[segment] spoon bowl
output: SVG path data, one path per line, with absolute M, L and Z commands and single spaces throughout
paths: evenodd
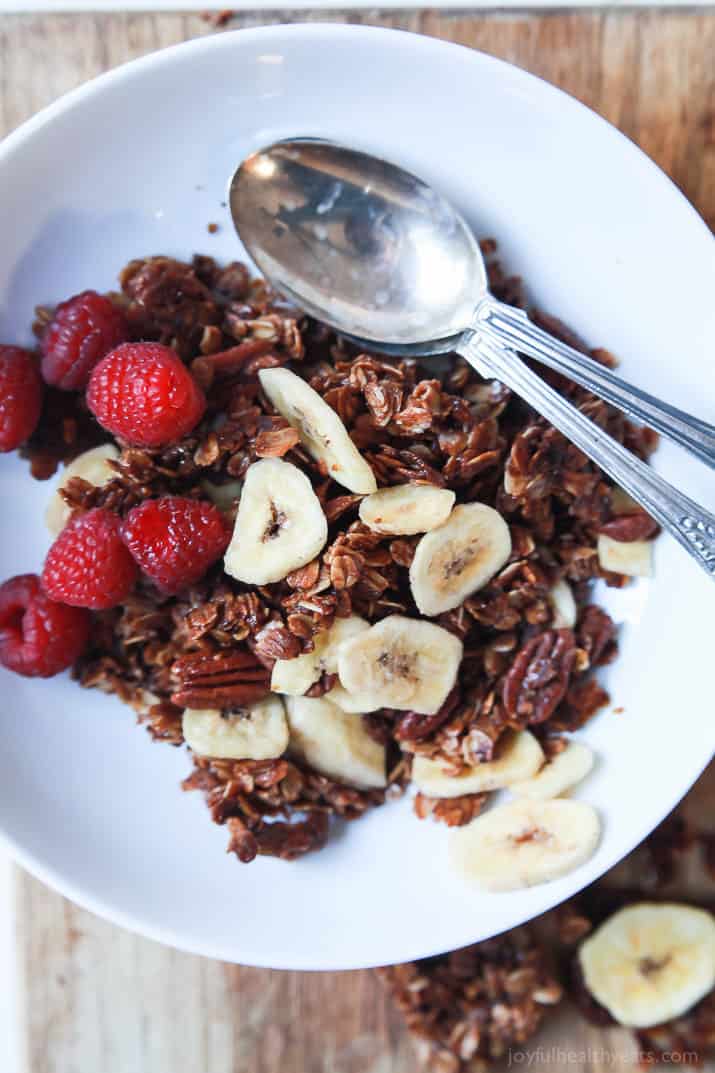
M 373 156 L 317 139 L 305 138 L 279 142 L 248 157 L 237 169 L 230 186 L 230 209 L 241 238 L 262 272 L 279 288 L 315 316 L 332 324 L 340 332 L 397 353 L 419 347 L 430 354 L 451 350 L 470 321 L 478 298 L 487 293 L 487 280 L 483 257 L 471 229 L 445 198 L 408 171 Z

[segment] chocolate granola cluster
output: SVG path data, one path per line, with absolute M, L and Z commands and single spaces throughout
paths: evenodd
M 511 1048 L 524 1044 L 537 1030 L 549 1008 L 561 1002 L 563 991 L 550 966 L 544 949 L 526 929 L 515 929 L 507 934 L 439 957 L 377 970 L 405 1020 L 406 1027 L 416 1036 L 420 1057 L 436 1073 L 481 1073 Z

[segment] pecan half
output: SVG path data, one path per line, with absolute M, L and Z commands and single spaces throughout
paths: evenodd
M 178 683 L 178 688 L 172 696 L 172 703 L 181 707 L 196 708 L 228 708 L 243 707 L 259 700 L 269 692 L 270 672 L 264 668 L 250 652 L 238 651 L 227 655 L 193 655 L 180 658 L 172 664 L 172 672 Z
M 549 718 L 566 694 L 576 655 L 576 647 L 573 632 L 568 629 L 547 631 L 533 638 L 522 647 L 504 681 L 502 697 L 507 714 L 513 719 L 525 724 L 540 723 Z

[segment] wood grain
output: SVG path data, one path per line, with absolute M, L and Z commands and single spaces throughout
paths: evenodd
M 18 870 L 19 921 L 29 1073 L 409 1073 L 416 1069 L 411 1045 L 371 973 L 295 974 L 240 968 L 177 953 L 112 926 L 79 909 Z M 391 14 L 301 13 L 299 20 L 368 23 L 414 30 L 475 47 L 510 60 L 558 84 L 608 118 L 642 146 L 678 184 L 712 226 L 715 221 L 715 12 L 646 11 L 522 14 Z M 30 15 L 0 16 L 0 136 L 65 91 L 108 68 L 147 52 L 212 31 L 198 15 L 136 14 L 64 16 Z M 565 1064 L 570 1072 L 598 1073 L 632 1066 L 636 1050 L 628 1033 L 595 1031 L 564 1010 L 534 1045 L 540 1047 L 528 1069 L 541 1073 Z M 230 28 L 292 19 L 246 14 L 230 23 Z M 715 802 L 715 770 L 698 790 L 702 808 Z

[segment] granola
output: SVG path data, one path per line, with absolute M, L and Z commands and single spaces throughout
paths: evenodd
M 284 540 L 293 557 L 276 581 L 244 581 L 245 550 L 210 567 L 201 580 L 170 595 L 144 574 L 120 606 L 94 612 L 90 643 L 73 670 L 80 685 L 113 693 L 132 706 L 154 739 L 181 746 L 183 709 L 208 709 L 243 718 L 269 692 L 275 665 L 293 660 L 310 674 L 300 694 L 353 711 L 364 739 L 385 749 L 385 772 L 379 789 L 339 783 L 290 752 L 267 761 L 193 756 L 194 770 L 183 788 L 203 791 L 213 820 L 230 830 L 229 849 L 245 862 L 262 853 L 291 858 L 325 845 L 332 815 L 355 819 L 407 786 L 414 756 L 438 762 L 445 773 L 454 777 L 492 759 L 504 732 L 531 728 L 547 755 L 560 734 L 579 728 L 609 700 L 593 673 L 617 654 L 616 627 L 605 611 L 589 602 L 591 582 L 599 577 L 617 587 L 629 580 L 599 565 L 598 537 L 636 541 L 653 538 L 657 528 L 643 511 L 618 511 L 612 484 L 581 452 L 499 383 L 482 380 L 460 357 L 434 367 L 365 353 L 290 305 L 239 263 L 222 266 L 204 255 L 187 262 L 159 256 L 133 260 L 120 274 L 120 291 L 108 296 L 126 320 L 128 338 L 170 346 L 197 385 L 206 407 L 197 425 L 174 442 L 155 446 L 116 440 L 120 452 L 101 486 L 76 474 L 60 491 L 73 524 L 96 509 L 110 512 L 120 522 L 145 501 L 169 496 L 211 502 L 234 527 L 246 473 L 287 464 L 302 475 L 328 537 L 312 534 L 319 551 L 301 559 L 293 535 Z M 424 592 L 444 609 L 430 614 L 438 652 L 459 652 L 457 680 L 439 680 L 426 701 L 426 687 L 364 697 L 345 687 L 338 659 L 323 655 L 337 623 L 359 621 L 368 626 L 419 617 Z M 44 479 L 89 448 L 110 440 L 81 393 L 47 389 L 40 424 L 21 450 L 36 477 Z M 435 503 L 435 525 L 442 524 L 456 497 L 455 511 L 482 505 L 478 520 L 494 543 L 472 586 L 462 552 L 448 560 L 443 578 L 422 574 L 421 541 L 435 534 L 425 503 Z M 287 411 L 263 371 L 286 370 L 311 390 L 344 439 L 317 443 L 315 430 Z M 579 387 L 547 374 L 589 417 L 643 459 L 653 450 L 655 438 Z M 400 531 L 363 505 L 373 490 L 399 486 L 408 490 L 429 487 L 448 491 L 421 497 L 422 520 Z M 470 794 L 445 800 L 417 796 L 415 814 L 459 827 L 478 818 L 488 795 Z M 524 305 L 520 282 L 505 275 L 486 241 L 491 290 L 504 301 Z M 298 507 L 273 503 L 263 539 L 278 544 Z M 552 591 L 557 583 L 569 585 L 575 610 L 572 624 L 558 622 Z M 495 1026 L 473 1043 L 474 1054 L 494 1054 L 500 1032 Z M 41 348 L 53 310 L 38 308 L 36 334 Z M 385 667 L 403 677 L 415 667 L 392 654 Z M 542 313 L 534 317 L 569 339 L 568 330 Z M 367 640 L 348 641 L 356 660 Z M 606 351 L 589 351 L 596 360 L 612 362 Z
M 545 949 L 525 927 L 499 937 L 442 956 L 381 969 L 378 973 L 403 1016 L 407 1027 L 415 1036 L 421 1058 L 436 1073 L 481 1073 L 511 1048 L 522 1045 L 534 1034 L 549 1011 L 561 1001 L 563 990 L 548 960 Z

